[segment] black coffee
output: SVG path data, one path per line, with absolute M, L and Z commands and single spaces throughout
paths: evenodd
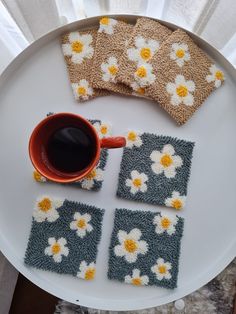
M 94 140 L 91 135 L 89 135 L 79 128 L 71 126 L 62 128 L 55 131 L 49 139 L 48 144 L 46 150 L 48 159 L 50 164 L 56 169 L 62 172 L 70 173 L 79 171 L 85 168 L 90 164 L 94 157 L 95 153 L 95 145 Z

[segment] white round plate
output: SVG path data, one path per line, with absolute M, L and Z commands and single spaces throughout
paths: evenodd
M 236 230 L 235 226 L 236 216 L 235 204 L 236 170 L 236 143 L 235 139 L 236 129 L 236 71 L 230 64 L 217 50 L 195 35 L 191 35 L 201 48 L 206 51 L 225 72 L 226 80 L 225 85 L 214 92 L 186 125 L 180 127 L 154 102 L 142 99 L 114 95 L 100 98 L 81 104 L 74 100 L 60 46 L 59 36 L 64 32 L 98 25 L 98 16 L 64 26 L 46 35 L 31 45 L 14 60 L 5 71 L 0 80 L 0 141 L 1 145 L 0 162 L 0 249 L 17 269 L 38 286 L 60 298 L 92 308 L 111 310 L 131 310 L 152 307 L 178 299 L 202 286 L 219 273 L 235 257 L 236 245 Z M 185 227 L 180 260 L 178 288 L 174 290 L 152 287 L 135 287 L 114 281 L 109 281 L 106 276 L 108 257 L 108 249 L 113 222 L 114 208 L 140 209 L 156 211 L 160 209 L 167 213 L 170 209 L 123 200 L 115 198 L 122 149 L 110 151 L 103 189 L 99 192 L 84 191 L 71 187 L 65 187 L 55 184 L 38 184 L 32 181 L 32 167 L 28 154 L 28 140 L 33 128 L 49 112 L 74 112 L 89 118 L 97 118 L 112 123 L 114 134 L 119 135 L 131 128 L 144 131 L 173 136 L 196 142 L 186 208 L 179 214 L 185 218 Z M 98 206 L 106 209 L 103 225 L 103 230 L 97 262 L 97 275 L 94 282 L 86 282 L 73 277 L 33 269 L 25 266 L 23 260 L 31 225 L 31 219 L 34 202 L 37 196 L 45 193 Z M 129 21 L 134 23 L 136 16 L 121 16 Z M 163 24 L 175 29 L 178 27 L 163 21 Z

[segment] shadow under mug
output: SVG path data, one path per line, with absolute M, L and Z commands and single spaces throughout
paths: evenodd
M 54 114 L 47 117 L 38 124 L 33 131 L 30 137 L 29 144 L 29 155 L 34 168 L 43 176 L 52 181 L 63 183 L 68 183 L 80 180 L 86 176 L 92 171 L 99 161 L 100 157 L 101 148 L 120 148 L 126 146 L 126 139 L 123 137 L 110 137 L 99 139 L 97 132 L 90 122 L 81 116 L 70 113 L 57 113 L 59 114 Z M 67 127 L 73 127 L 78 128 L 90 137 L 94 146 L 94 154 L 92 159 L 88 165 L 83 169 L 76 172 L 65 172 L 55 168 L 49 161 L 47 154 L 47 147 L 49 140 L 54 133 L 58 130 Z

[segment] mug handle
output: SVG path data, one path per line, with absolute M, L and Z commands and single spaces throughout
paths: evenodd
M 125 137 L 108 137 L 100 140 L 100 147 L 103 148 L 109 149 L 114 148 L 120 148 L 126 146 L 126 141 Z

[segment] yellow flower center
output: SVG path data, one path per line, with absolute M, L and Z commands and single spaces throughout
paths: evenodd
M 160 265 L 159 267 L 158 265 L 158 270 L 160 274 L 165 274 L 167 270 L 165 265 Z
M 60 252 L 61 248 L 60 244 L 56 243 L 52 246 L 52 248 L 51 249 L 53 254 L 58 254 Z
M 96 169 L 93 169 L 86 177 L 86 179 L 91 180 L 95 178 L 96 176 Z
M 137 137 L 137 134 L 135 132 L 131 131 L 129 132 L 127 137 L 129 141 L 135 141 Z
M 85 87 L 79 86 L 77 90 L 77 93 L 80 95 L 85 96 L 87 93 Z
M 107 133 L 108 129 L 108 127 L 104 125 L 102 125 L 100 129 L 101 133 L 104 135 Z
M 109 67 L 108 68 L 108 69 L 111 75 L 113 75 L 113 76 L 117 74 L 118 70 L 119 69 L 115 66 L 113 65 Z
M 95 268 L 88 268 L 85 273 L 85 280 L 93 280 L 95 276 L 96 271 Z
M 38 203 L 38 207 L 39 207 L 41 211 L 46 212 L 51 209 L 52 205 L 51 200 L 49 198 L 45 198 Z
M 138 286 L 142 284 L 141 279 L 139 278 L 133 278 L 132 280 L 132 284 Z
M 187 87 L 183 85 L 179 85 L 176 89 L 176 92 L 178 96 L 182 97 L 186 97 L 188 95 L 188 91 Z
M 109 23 L 109 18 L 108 17 L 104 17 L 100 20 L 100 24 L 104 25 L 108 25 Z
M 150 48 L 142 48 L 140 51 L 140 55 L 145 61 L 150 59 L 151 55 L 151 51 Z
M 163 155 L 160 161 L 161 164 L 165 167 L 169 167 L 173 162 L 173 161 L 170 155 L 166 154 L 164 155 Z
M 182 49 L 178 49 L 176 52 L 176 56 L 179 58 L 183 58 L 185 54 L 185 51 Z
M 161 219 L 161 224 L 164 229 L 166 229 L 170 226 L 171 222 L 168 218 L 165 217 Z
M 216 70 L 215 77 L 217 80 L 221 80 L 221 82 L 224 78 L 224 76 L 223 72 L 218 70 L 217 72 Z
M 145 88 L 140 87 L 137 89 L 137 93 L 141 95 L 144 95 L 145 93 Z
M 142 180 L 139 178 L 135 178 L 133 181 L 133 185 L 138 188 L 140 188 L 142 184 Z
M 181 209 L 182 207 L 182 201 L 178 199 L 174 199 L 176 200 L 173 200 L 171 204 L 173 208 L 174 207 L 176 209 Z
M 137 245 L 136 241 L 135 241 L 131 239 L 126 239 L 124 242 L 124 246 L 127 252 L 128 251 L 130 253 L 134 253 L 137 249 Z
M 36 171 L 33 172 L 33 177 L 35 181 L 40 182 L 42 181 L 42 176 L 40 175 L 41 174 Z
M 84 45 L 83 44 L 81 41 L 76 41 L 71 44 L 72 50 L 73 51 L 77 53 L 81 53 L 83 50 Z
M 83 219 L 79 219 L 77 222 L 78 229 L 79 228 L 83 228 L 82 229 L 86 227 L 86 223 L 85 219 L 81 218 Z
M 147 76 L 147 72 L 145 67 L 141 66 L 142 67 L 139 67 L 135 73 L 138 77 L 143 78 Z

